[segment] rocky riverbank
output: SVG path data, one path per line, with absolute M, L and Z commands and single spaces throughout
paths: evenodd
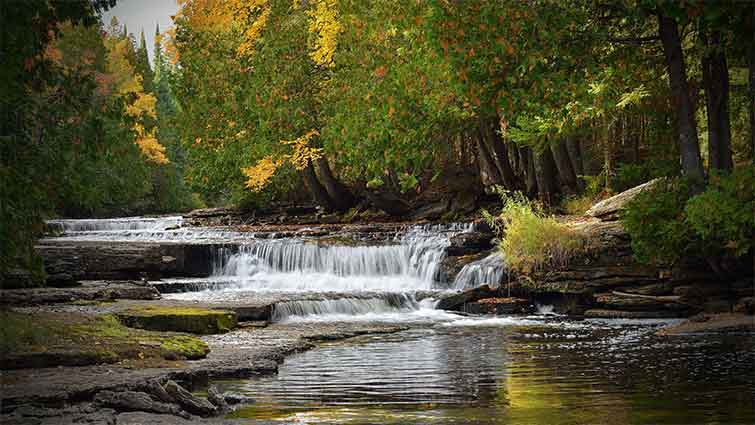
M 103 424 L 144 423 L 181 423 L 228 413 L 228 404 L 246 404 L 253 402 L 231 394 L 218 395 L 210 388 L 207 398 L 197 397 L 189 392 L 207 386 L 210 379 L 239 378 L 276 372 L 277 366 L 288 355 L 314 347 L 318 341 L 341 339 L 371 333 L 397 332 L 404 327 L 378 324 L 299 324 L 293 325 L 244 322 L 237 324 L 235 312 L 222 313 L 222 320 L 217 318 L 219 309 L 204 310 L 165 300 L 120 300 L 109 294 L 107 300 L 99 301 L 89 296 L 99 292 L 93 288 L 109 286 L 104 283 L 88 282 L 78 298 L 67 288 L 45 290 L 45 298 L 39 298 L 39 292 L 21 298 L 19 289 L 13 292 L 14 299 L 24 299 L 26 306 L 2 306 L 4 317 L 11 315 L 20 320 L 26 317 L 37 327 L 27 329 L 44 337 L 38 344 L 18 345 L 2 352 L 2 381 L 0 422 L 4 424 L 52 424 L 75 423 Z M 186 345 L 189 341 L 203 349 L 192 355 L 178 349 L 183 346 L 173 341 Z M 207 317 L 222 325 L 196 328 L 195 323 L 205 324 Z M 4 321 L 4 347 L 11 335 L 8 321 Z M 122 281 L 116 287 L 137 289 L 142 286 Z M 108 322 L 108 327 L 85 327 L 85 323 L 99 323 Z M 150 322 L 128 319 L 145 317 L 145 312 L 152 313 Z M 98 356 L 83 355 L 90 347 Z M 62 328 L 72 330 L 58 337 Z M 78 359 L 78 363 L 70 364 L 65 359 Z M 224 318 L 229 314 L 233 317 L 230 322 Z M 43 325 L 48 319 L 56 324 Z M 29 335 L 22 335 L 17 338 L 23 340 Z

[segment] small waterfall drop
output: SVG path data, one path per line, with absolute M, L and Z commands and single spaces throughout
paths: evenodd
M 46 222 L 49 226 L 66 234 L 71 233 L 119 231 L 157 231 L 181 227 L 183 223 L 183 216 L 167 216 L 165 217 L 128 217 L 108 219 L 72 219 L 50 220 Z
M 459 272 L 454 280 L 453 287 L 458 290 L 461 290 L 476 287 L 485 284 L 496 285 L 500 284 L 505 274 L 505 265 L 499 251 L 494 251 L 486 257 L 480 260 L 465 265 Z
M 397 236 L 392 243 L 368 246 L 325 245 L 313 240 L 290 239 L 261 241 L 240 247 L 239 252 L 228 252 L 216 266 L 213 278 L 236 281 L 244 289 L 318 292 L 343 291 L 373 291 L 400 292 L 432 289 L 451 236 L 472 229 L 472 224 L 414 226 Z

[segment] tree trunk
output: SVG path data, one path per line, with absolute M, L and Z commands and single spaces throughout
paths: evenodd
M 503 182 L 494 163 L 490 152 L 489 152 L 481 134 L 477 138 L 478 164 L 479 162 L 480 173 L 481 179 L 484 186 L 499 185 Z
M 317 177 L 314 167 L 310 161 L 303 171 L 304 172 L 305 182 L 315 202 L 315 203 L 329 211 L 335 211 L 336 207 L 334 202 L 323 185 L 320 182 Z
M 708 35 L 703 33 L 701 36 L 707 49 L 702 61 L 702 73 L 706 99 L 708 130 L 709 170 L 717 169 L 730 171 L 733 167 L 731 148 L 731 136 L 728 104 L 729 90 L 728 71 L 723 44 L 721 42 L 720 32 L 715 31 Z
M 659 34 L 662 42 L 664 54 L 669 76 L 669 81 L 673 98 L 678 110 L 679 143 L 682 169 L 684 174 L 691 179 L 696 190 L 701 190 L 704 180 L 704 171 L 700 155 L 699 143 L 694 113 L 694 109 L 688 85 L 682 47 L 677 24 L 673 18 L 665 16 L 659 10 L 658 15 Z
M 345 211 L 354 206 L 356 202 L 355 198 L 349 190 L 341 183 L 334 176 L 326 158 L 321 157 L 316 160 L 320 179 L 322 181 L 323 185 L 331 199 L 336 210 L 341 211 Z
M 544 149 L 540 152 L 533 153 L 534 172 L 537 183 L 538 195 L 541 202 L 546 205 L 552 205 L 555 203 L 557 192 L 556 170 L 554 161 L 550 149 Z
M 509 190 L 515 190 L 518 186 L 516 177 L 511 167 L 508 156 L 507 148 L 503 140 L 499 140 L 499 138 L 496 134 L 493 122 L 488 120 L 480 120 L 480 128 L 481 136 L 497 170 L 504 187 Z
M 584 175 L 584 170 L 582 158 L 581 148 L 581 144 L 579 140 L 575 136 L 571 136 L 566 139 L 566 146 L 572 165 L 574 171 L 577 176 Z
M 523 169 L 525 173 L 525 184 L 527 195 L 528 197 L 533 198 L 538 194 L 538 188 L 534 163 L 532 148 L 524 147 L 521 150 L 521 157 L 523 161 Z
M 579 189 L 577 177 L 572 165 L 564 140 L 560 140 L 549 144 L 550 148 L 556 167 L 560 181 L 567 189 L 570 194 L 576 194 Z

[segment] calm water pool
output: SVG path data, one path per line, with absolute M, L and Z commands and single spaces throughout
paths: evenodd
M 694 424 L 755 423 L 755 374 L 753 370 L 755 339 L 752 335 L 660 337 L 652 335 L 661 323 L 636 321 L 571 321 L 560 319 L 466 319 L 417 328 L 395 334 L 367 336 L 330 344 L 287 358 L 277 376 L 219 383 L 220 390 L 241 392 L 256 398 L 256 403 L 231 414 L 235 417 L 279 420 L 286 423 L 329 424 L 392 423 L 485 424 L 530 423 L 534 424 L 635 423 Z

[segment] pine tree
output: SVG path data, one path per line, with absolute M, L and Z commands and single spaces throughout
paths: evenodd
M 153 93 L 155 89 L 154 84 L 154 74 L 150 66 L 144 33 L 143 29 L 140 34 L 140 42 L 136 52 L 136 61 L 135 65 L 136 71 L 143 77 L 143 85 L 145 92 Z

